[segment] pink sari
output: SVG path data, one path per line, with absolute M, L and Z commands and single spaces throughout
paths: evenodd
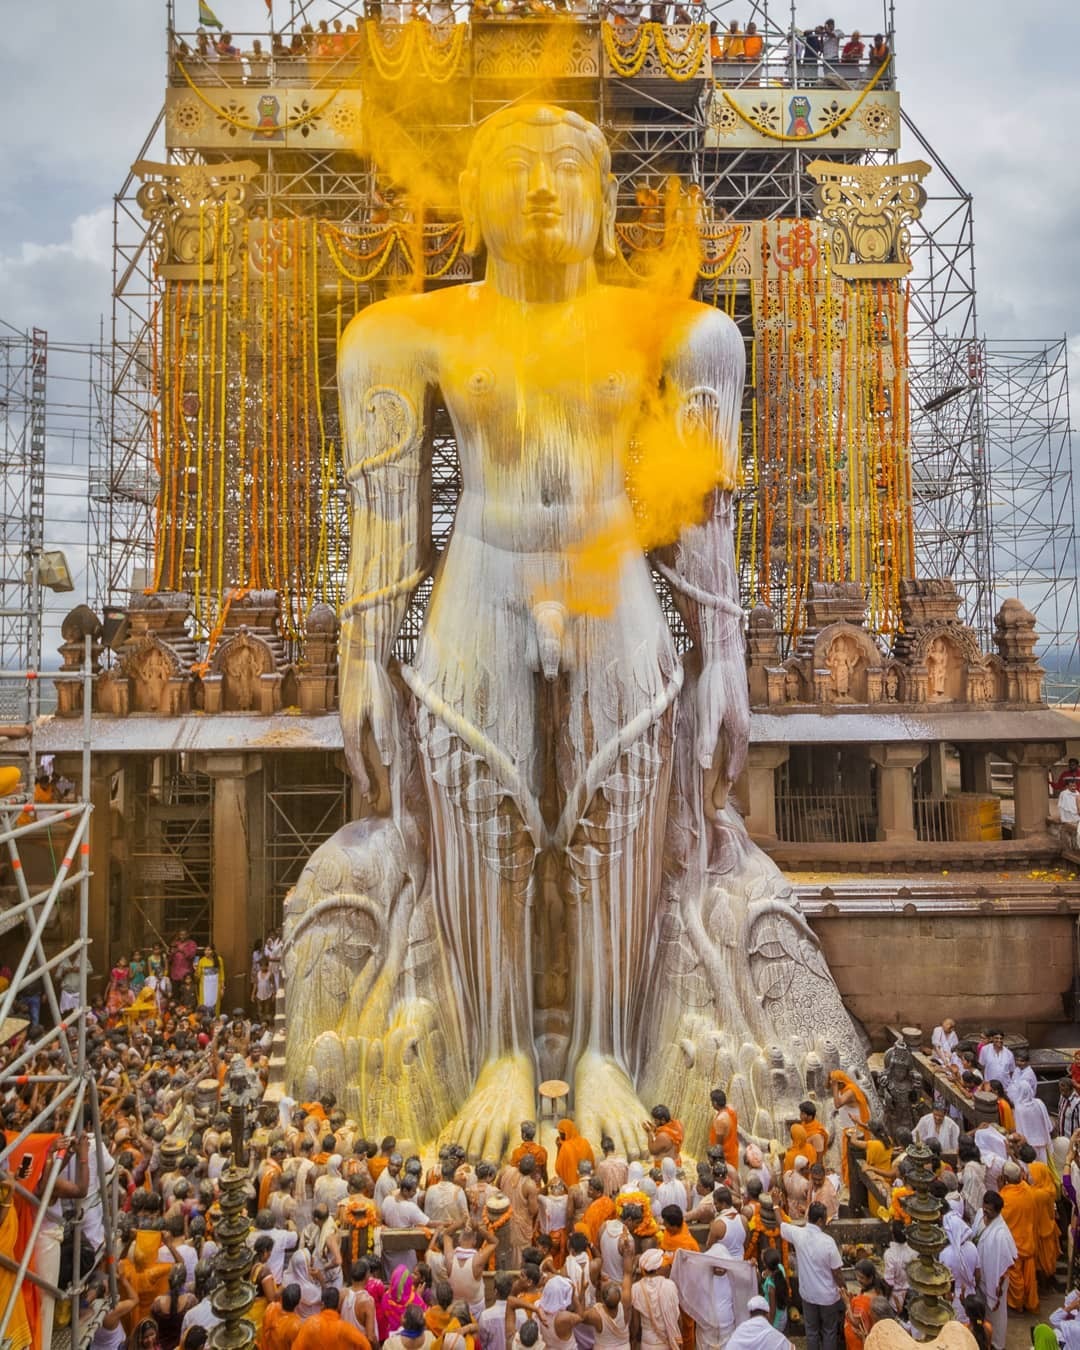
M 404 1265 L 399 1265 L 393 1272 L 388 1283 L 376 1302 L 376 1316 L 380 1342 L 400 1329 L 405 1308 L 413 1304 L 425 1311 L 425 1305 L 413 1282 L 412 1275 Z

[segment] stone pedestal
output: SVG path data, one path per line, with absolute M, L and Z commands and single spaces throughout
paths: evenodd
M 916 838 L 913 798 L 913 771 L 927 755 L 927 745 L 920 743 L 871 745 L 868 750 L 871 759 L 878 768 L 878 816 L 877 839 L 892 843 L 914 842 Z
M 1049 814 L 1049 769 L 1061 758 L 1063 746 L 1059 743 L 1034 742 L 1023 745 L 1006 746 L 1005 756 L 1014 767 L 1014 838 L 1021 839 L 1046 833 L 1048 829 L 1047 819 Z
M 749 834 L 756 840 L 768 842 L 777 842 L 775 771 L 788 760 L 789 751 L 788 746 L 766 745 L 751 745 L 748 752 L 747 769 L 747 789 L 748 805 L 746 823 Z

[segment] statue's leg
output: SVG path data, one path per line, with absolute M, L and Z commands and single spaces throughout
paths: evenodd
M 643 673 L 641 649 L 620 669 L 624 680 L 613 702 L 602 685 L 579 692 L 583 716 L 563 719 L 567 731 L 560 746 L 559 773 L 566 797 L 555 845 L 564 847 L 571 971 L 571 1042 L 569 1062 L 574 1076 L 574 1108 L 577 1125 L 592 1136 L 605 1132 L 633 1155 L 643 1151 L 643 1112 L 634 1085 L 648 1004 L 649 954 L 653 947 L 663 872 L 663 855 L 678 677 L 674 668 L 665 676 L 654 662 Z
M 441 934 L 451 954 L 452 988 L 444 993 L 458 1004 L 466 1045 L 471 1047 L 472 1092 L 444 1134 L 461 1142 L 472 1157 L 500 1158 L 522 1119 L 535 1115 L 531 927 L 539 815 L 525 779 L 484 733 L 442 704 L 414 671 L 405 674 L 417 698 L 417 736 L 431 826 L 431 879 Z

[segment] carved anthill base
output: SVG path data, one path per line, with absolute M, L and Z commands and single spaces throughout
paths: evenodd
M 834 1067 L 856 1072 L 866 1089 L 865 1052 L 811 930 L 791 902 L 791 888 L 771 861 L 752 844 L 739 817 L 729 807 L 709 827 L 708 857 L 676 870 L 666 888 L 637 1061 L 632 1080 L 602 1056 L 588 1055 L 568 1073 L 575 1086 L 572 1108 L 580 1130 L 593 1139 L 607 1132 L 636 1152 L 641 1148 L 642 1103 L 664 1102 L 685 1125 L 688 1154 L 704 1152 L 711 1089 L 724 1086 L 744 1128 L 761 1138 L 784 1137 L 803 1097 L 829 1103 L 828 1074 Z M 534 1075 L 526 1057 L 479 1067 L 475 1081 L 465 1068 L 470 1029 L 458 1027 L 447 944 L 440 940 L 423 859 L 423 841 L 384 818 L 350 823 L 312 856 L 286 906 L 287 1090 L 301 1101 L 331 1090 L 369 1138 L 391 1133 L 421 1148 L 452 1132 L 475 1156 L 490 1155 L 507 1136 L 497 1121 L 528 1117 Z M 621 1094 L 582 1090 L 614 1076 L 625 1086 Z M 482 1099 L 484 1111 L 468 1109 Z
M 361 1123 L 370 1138 L 392 1133 L 419 1143 L 435 1139 L 466 1092 L 460 1036 L 446 993 L 450 986 L 444 946 L 437 940 L 419 836 L 387 818 L 377 817 L 349 823 L 314 853 L 285 905 L 286 1085 L 291 1095 L 305 1101 L 331 1090 L 347 1113 Z

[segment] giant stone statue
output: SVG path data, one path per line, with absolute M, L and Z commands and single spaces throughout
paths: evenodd
M 665 1102 L 685 1122 L 691 1151 L 703 1149 L 710 1088 L 724 1086 L 747 1128 L 768 1135 L 797 1113 L 798 1098 L 834 1066 L 863 1067 L 862 1049 L 816 941 L 774 865 L 752 845 L 727 796 L 744 763 L 750 719 L 731 527 L 745 348 L 726 315 L 699 303 L 598 282 L 595 257 L 614 254 L 615 184 L 601 131 L 574 113 L 535 104 L 498 113 L 478 130 L 460 189 L 469 246 L 487 246 L 483 282 L 374 303 L 351 322 L 340 344 L 339 377 L 352 513 L 350 596 L 343 611 L 340 703 L 347 758 L 365 809 L 312 857 L 286 906 L 287 1084 L 296 1097 L 329 1086 L 371 1137 L 390 1131 L 421 1144 L 452 1135 L 475 1156 L 500 1157 L 520 1120 L 535 1117 L 538 1081 L 565 1077 L 579 1129 L 639 1154 L 644 1100 Z M 712 468 L 705 507 L 646 555 L 639 524 L 657 484 L 632 485 L 635 453 L 661 437 L 676 487 L 692 449 L 705 443 Z M 451 539 L 441 559 L 430 553 L 431 410 L 440 397 L 455 429 L 463 484 Z M 396 664 L 392 648 L 407 606 L 433 567 L 433 587 L 413 665 Z M 680 657 L 656 588 L 667 586 L 693 641 Z

